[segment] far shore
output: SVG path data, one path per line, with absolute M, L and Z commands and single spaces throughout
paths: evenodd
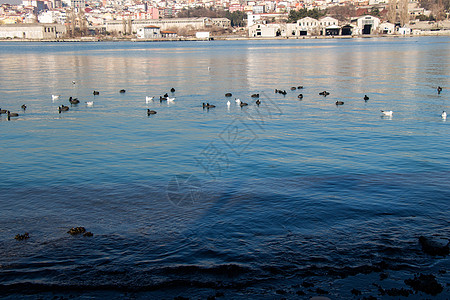
M 69 38 L 47 39 L 32 39 L 10 38 L 6 38 L 0 39 L 0 42 L 162 42 L 185 41 L 226 41 L 247 40 L 251 41 L 266 40 L 280 40 L 323 39 L 342 39 L 365 38 L 396 38 L 419 37 L 442 36 L 450 36 L 450 30 L 445 30 L 443 31 L 425 31 L 420 34 L 402 35 L 383 34 L 369 35 L 330 36 L 302 36 L 280 37 L 256 37 L 234 36 L 212 36 L 209 40 L 192 37 L 164 38 L 166 39 L 142 39 L 122 37 L 121 38 L 101 37 L 89 37 Z

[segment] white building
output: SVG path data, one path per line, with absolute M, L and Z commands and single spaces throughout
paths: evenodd
M 357 30 L 358 30 L 357 34 L 374 34 L 378 29 L 380 23 L 380 19 L 376 17 L 368 15 L 361 17 L 357 19 Z
M 140 39 L 157 39 L 162 37 L 161 34 L 160 27 L 154 26 L 148 26 L 140 28 L 139 28 L 137 32 L 137 38 Z
M 397 33 L 401 35 L 410 35 L 411 33 L 411 28 L 405 27 L 400 27 L 399 29 L 398 27 Z
M 318 35 L 320 31 L 320 25 L 318 20 L 310 17 L 307 17 L 300 19 L 297 21 L 297 25 L 299 33 L 298 35 Z
M 393 24 L 388 22 L 384 22 L 379 25 L 379 32 L 382 34 L 394 34 L 395 32 L 395 24 Z
M 36 40 L 49 39 L 54 39 L 63 37 L 66 33 L 66 26 L 59 24 L 43 24 L 39 23 L 31 24 L 20 24 L 0 25 L 0 39 L 9 39 L 13 38 L 28 39 Z

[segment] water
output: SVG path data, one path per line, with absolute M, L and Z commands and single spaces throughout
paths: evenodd
M 11 298 L 60 295 L 93 298 L 152 297 L 157 298 L 222 296 L 229 298 L 308 298 L 324 291 L 331 299 L 350 298 L 353 287 L 361 291 L 363 296 L 387 297 L 375 287 L 411 289 L 402 281 L 419 273 L 434 274 L 444 289 L 436 298 L 445 299 L 449 296 L 449 259 L 423 254 L 417 240 L 420 235 L 449 238 L 449 121 L 441 120 L 441 111 L 449 111 L 450 38 L 446 37 L 414 38 L 142 43 L 0 43 L 0 106 L 21 114 L 10 121 L 1 114 L 0 233 L 0 294 Z M 70 236 L 67 232 L 72 226 L 83 226 L 94 234 L 94 238 Z M 173 103 L 145 102 L 146 95 L 158 97 L 166 93 L 176 98 Z M 57 108 L 62 104 L 69 105 L 68 96 L 78 97 L 82 103 L 59 115 Z M 31 239 L 18 242 L 13 236 L 29 231 Z M 261 105 L 257 107 L 249 95 L 260 92 Z M 393 118 L 381 117 L 380 110 L 394 110 Z M 250 104 L 242 109 L 234 102 L 236 97 Z M 211 110 L 202 109 L 203 101 L 217 106 Z M 275 88 L 287 90 L 287 96 L 273 93 Z M 146 108 L 157 110 L 157 115 L 147 116 Z M 420 293 L 410 296 L 418 299 L 432 296 Z M 326 98 L 318 95 L 323 89 L 331 92 Z M 305 89 L 293 91 L 289 87 L 302 85 Z M 51 94 L 61 95 L 60 100 L 52 101 Z M 85 101 L 94 101 L 94 107 L 86 107 Z M 337 100 L 346 102 L 342 107 L 334 104 Z M 382 272 L 389 274 L 388 279 L 379 278 Z M 28 105 L 25 113 L 20 110 L 21 104 Z M 438 96 L 436 86 L 445 87 Z

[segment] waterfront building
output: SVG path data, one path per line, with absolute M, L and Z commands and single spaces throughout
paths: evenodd
M 47 39 L 54 39 L 63 37 L 66 33 L 66 26 L 59 24 L 45 24 L 39 23 L 29 24 L 20 24 L 0 25 L 0 39 L 11 39 L 15 38 L 26 39 L 38 40 Z

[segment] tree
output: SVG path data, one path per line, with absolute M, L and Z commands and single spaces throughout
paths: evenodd
M 327 13 L 332 17 L 337 19 L 342 22 L 348 21 L 351 18 L 356 16 L 356 11 L 355 7 L 351 4 L 348 5 L 340 6 L 339 5 L 333 6 L 327 9 Z
M 300 19 L 307 17 L 318 19 L 325 15 L 327 11 L 323 10 L 320 10 L 315 8 L 311 10 L 309 10 L 305 8 L 298 10 L 291 10 L 288 17 L 288 23 L 293 23 Z
M 395 24 L 397 20 L 397 0 L 390 0 L 389 3 L 388 9 L 387 18 L 389 22 Z
M 244 12 L 240 11 L 236 11 L 232 13 L 231 14 L 228 10 L 225 15 L 225 17 L 229 19 L 231 22 L 231 26 L 236 27 L 244 27 L 246 22 L 245 21 L 246 16 L 247 16 Z

